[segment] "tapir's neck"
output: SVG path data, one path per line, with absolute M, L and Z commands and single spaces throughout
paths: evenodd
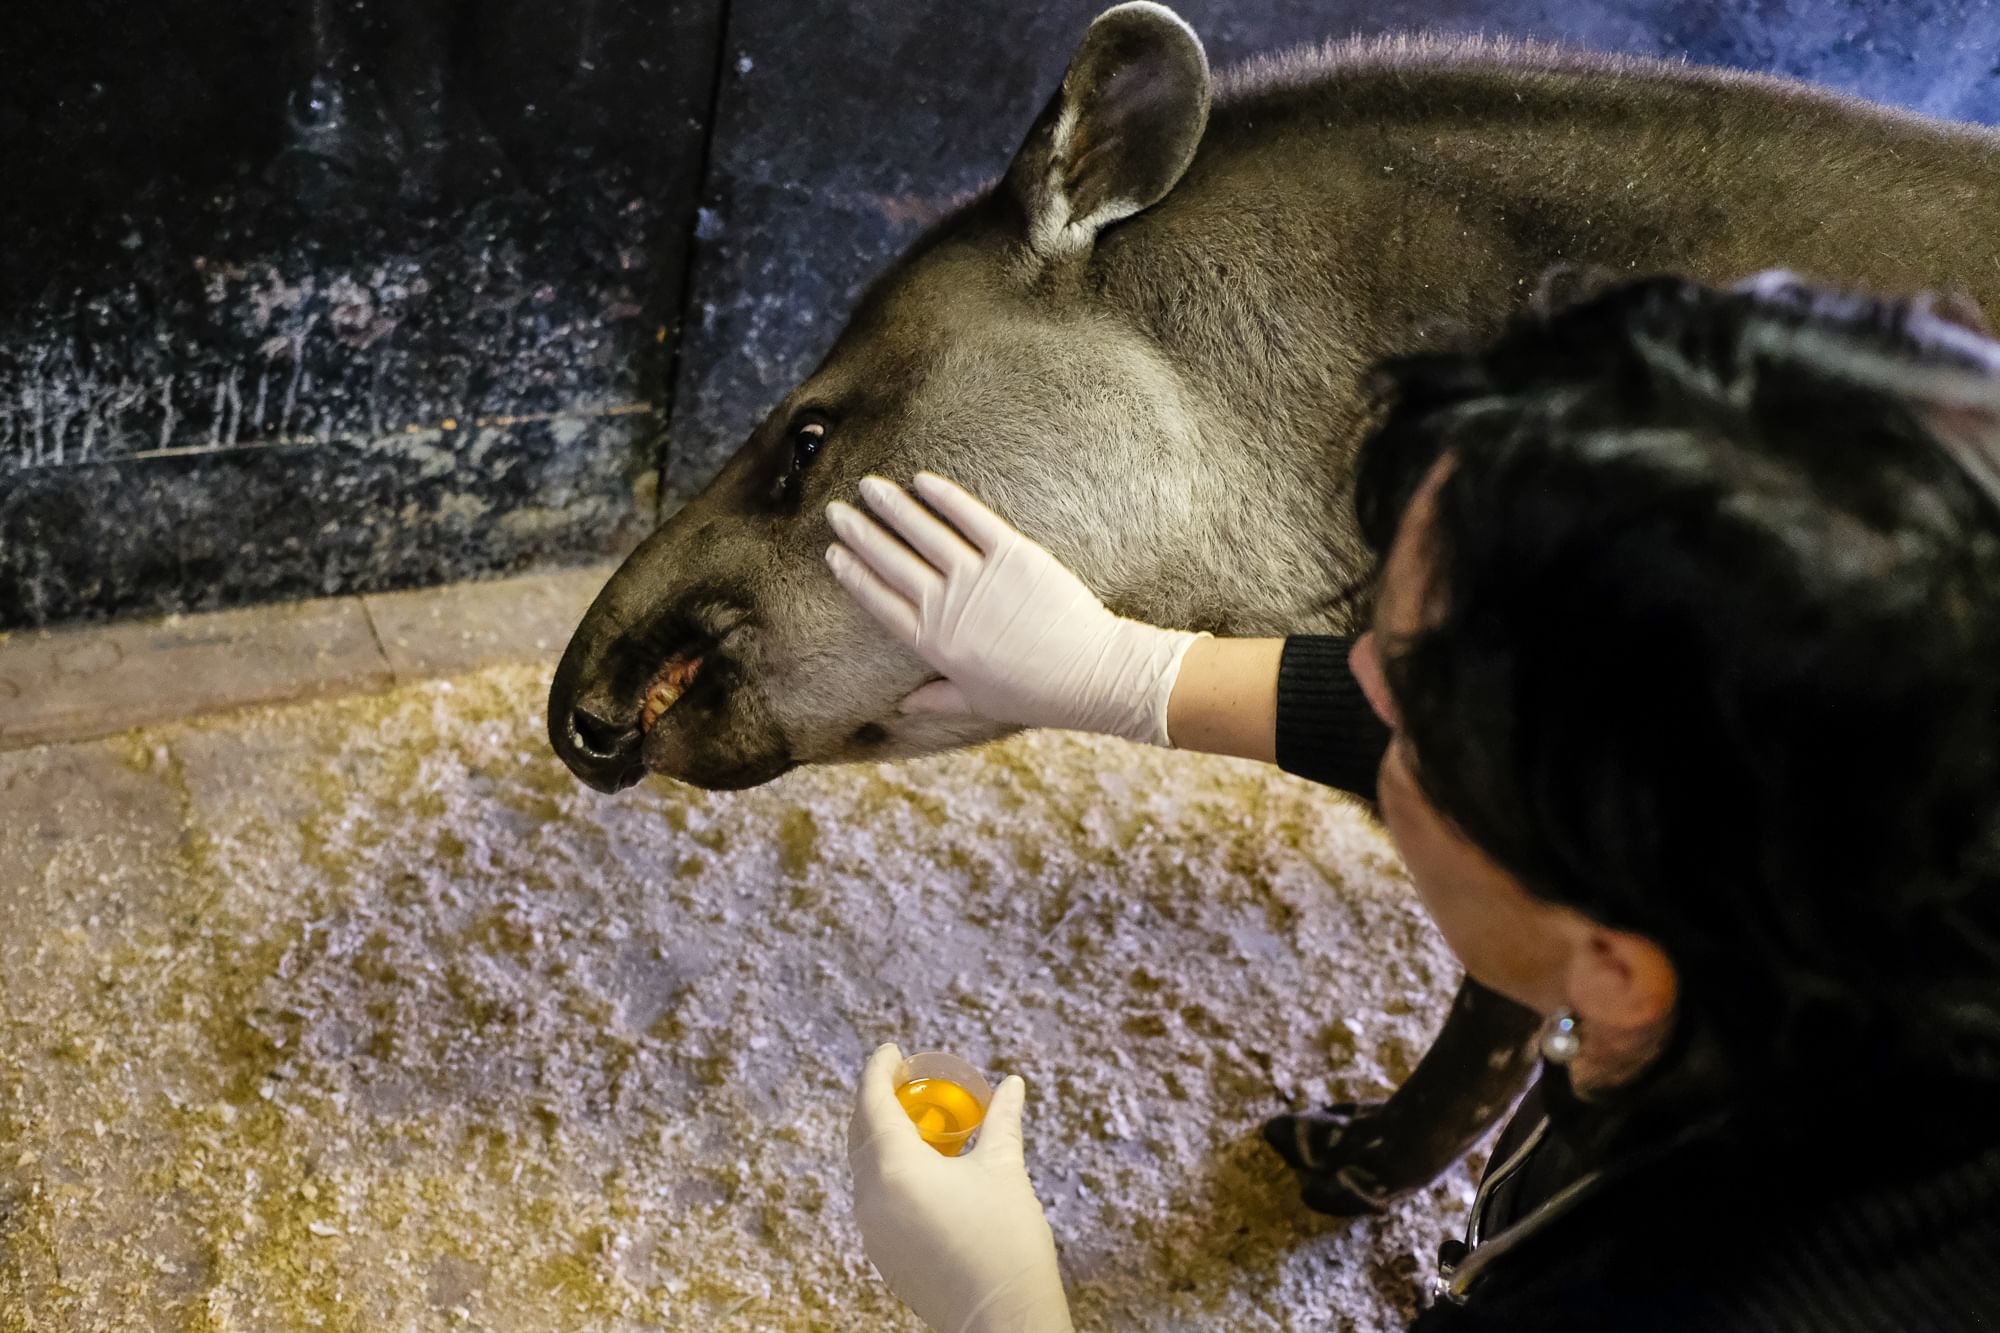
M 1361 313 L 1344 279 L 1342 258 L 1308 224 L 1327 202 L 1302 185 L 1290 196 L 1261 211 L 1246 232 L 1219 236 L 1207 208 L 1214 191 L 1197 188 L 1186 202 L 1177 197 L 1105 239 L 1097 265 L 1101 296 L 1115 304 L 1171 371 L 1189 427 L 1179 465 L 1199 480 L 1187 549 L 1176 552 L 1176 562 L 1201 573 L 1181 586 L 1162 586 L 1150 616 L 1172 623 L 1243 636 L 1346 631 L 1353 627 L 1342 593 L 1360 577 L 1370 559 L 1352 524 L 1349 477 L 1370 410 L 1361 386 L 1367 366 L 1397 345 L 1398 324 Z
M 1176 374 L 1201 453 L 1182 462 L 1204 480 L 1198 524 L 1236 537 L 1187 556 L 1215 561 L 1216 601 L 1185 616 L 1237 634 L 1342 629 L 1343 616 L 1320 610 L 1366 563 L 1351 523 L 1347 478 L 1369 411 L 1362 381 L 1375 359 L 1490 330 L 1559 262 L 1633 273 L 1676 271 L 1716 283 L 1775 266 L 1891 291 L 1968 284 L 1989 311 L 2000 310 L 2000 279 L 1989 238 L 2000 231 L 2000 136 L 1871 107 L 1794 85 L 1628 62 L 1613 79 L 1576 60 L 1533 72 L 1492 61 L 1328 68 L 1315 78 L 1219 104 L 1195 163 L 1166 201 L 1105 233 L 1089 266 L 1096 291 Z M 1795 201 L 1814 202 L 1807 226 Z

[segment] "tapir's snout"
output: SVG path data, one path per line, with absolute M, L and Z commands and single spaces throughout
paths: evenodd
M 553 679 L 548 702 L 548 728 L 552 747 L 567 766 L 586 786 L 610 794 L 634 785 L 645 776 L 644 747 L 642 668 L 630 632 L 622 630 L 605 604 L 618 580 L 614 575 L 573 636 Z
M 644 735 L 634 710 L 601 687 L 586 688 L 581 682 L 585 667 L 574 642 L 559 668 L 549 696 L 548 725 L 552 747 L 572 773 L 592 789 L 609 794 L 637 784 L 646 774 L 643 753 Z
M 735 576 L 723 525 L 705 519 L 691 506 L 642 544 L 611 577 L 579 624 L 556 671 L 548 696 L 547 727 L 552 748 L 577 778 L 599 792 L 617 793 L 654 772 L 711 789 L 733 789 L 767 782 L 793 765 L 784 737 L 756 686 L 754 657 L 766 637 L 761 620 L 753 612 L 753 579 L 739 569 Z

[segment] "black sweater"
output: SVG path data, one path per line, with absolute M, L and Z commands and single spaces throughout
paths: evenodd
M 1720 1116 L 1716 1105 L 1656 1074 L 1612 1101 L 1578 1102 L 1560 1069 L 1548 1068 L 1503 1133 L 1492 1159 L 1494 1171 L 1528 1144 L 1505 1183 L 1491 1193 L 1476 1271 L 1459 1304 L 1441 1300 L 1416 1319 L 1412 1333 L 1925 1333 L 2000 1333 L 2000 1093 L 1973 1080 L 1925 1085 L 1856 1076 L 1849 1085 L 1810 1090 L 1757 1116 Z M 1369 799 L 1387 736 L 1346 667 L 1348 639 L 1293 635 L 1282 653 L 1278 686 L 1276 761 L 1287 771 Z

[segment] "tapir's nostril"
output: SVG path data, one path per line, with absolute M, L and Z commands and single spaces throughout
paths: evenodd
M 641 740 L 641 732 L 626 719 L 610 720 L 593 711 L 587 705 L 578 705 L 572 710 L 569 736 L 578 749 L 594 759 L 609 760 L 628 757 L 636 750 Z

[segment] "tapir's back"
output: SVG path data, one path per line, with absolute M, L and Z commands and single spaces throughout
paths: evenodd
M 1784 79 L 1645 60 L 1593 56 L 1534 46 L 1407 41 L 1330 47 L 1314 74 L 1244 71 L 1212 121 L 1218 145 L 1258 138 L 1257 123 L 1276 124 L 1287 158 L 1334 137 L 1381 177 L 1404 175 L 1403 187 L 1506 226 L 1525 243 L 1586 251 L 1576 258 L 1614 259 L 1634 245 L 1661 244 L 1728 265 L 1743 244 L 1773 247 L 1768 260 L 1829 244 L 1903 265 L 1911 279 L 1979 281 L 2000 292 L 1994 240 L 2000 221 L 2000 131 L 1930 119 Z
M 1298 298 L 1341 310 L 1341 349 L 1362 360 L 1405 342 L 1410 331 L 1441 320 L 1482 324 L 1509 305 L 1495 294 L 1527 291 L 1551 263 L 1567 262 L 1627 272 L 1677 271 L 1714 282 L 1777 266 L 1812 278 L 1892 290 L 1964 288 L 1994 317 L 2000 313 L 2000 132 L 1943 122 L 1776 78 L 1528 46 L 1407 40 L 1341 44 L 1268 60 L 1227 78 L 1198 156 L 1179 187 L 1156 211 L 1167 253 L 1232 252 L 1242 296 L 1269 313 Z

